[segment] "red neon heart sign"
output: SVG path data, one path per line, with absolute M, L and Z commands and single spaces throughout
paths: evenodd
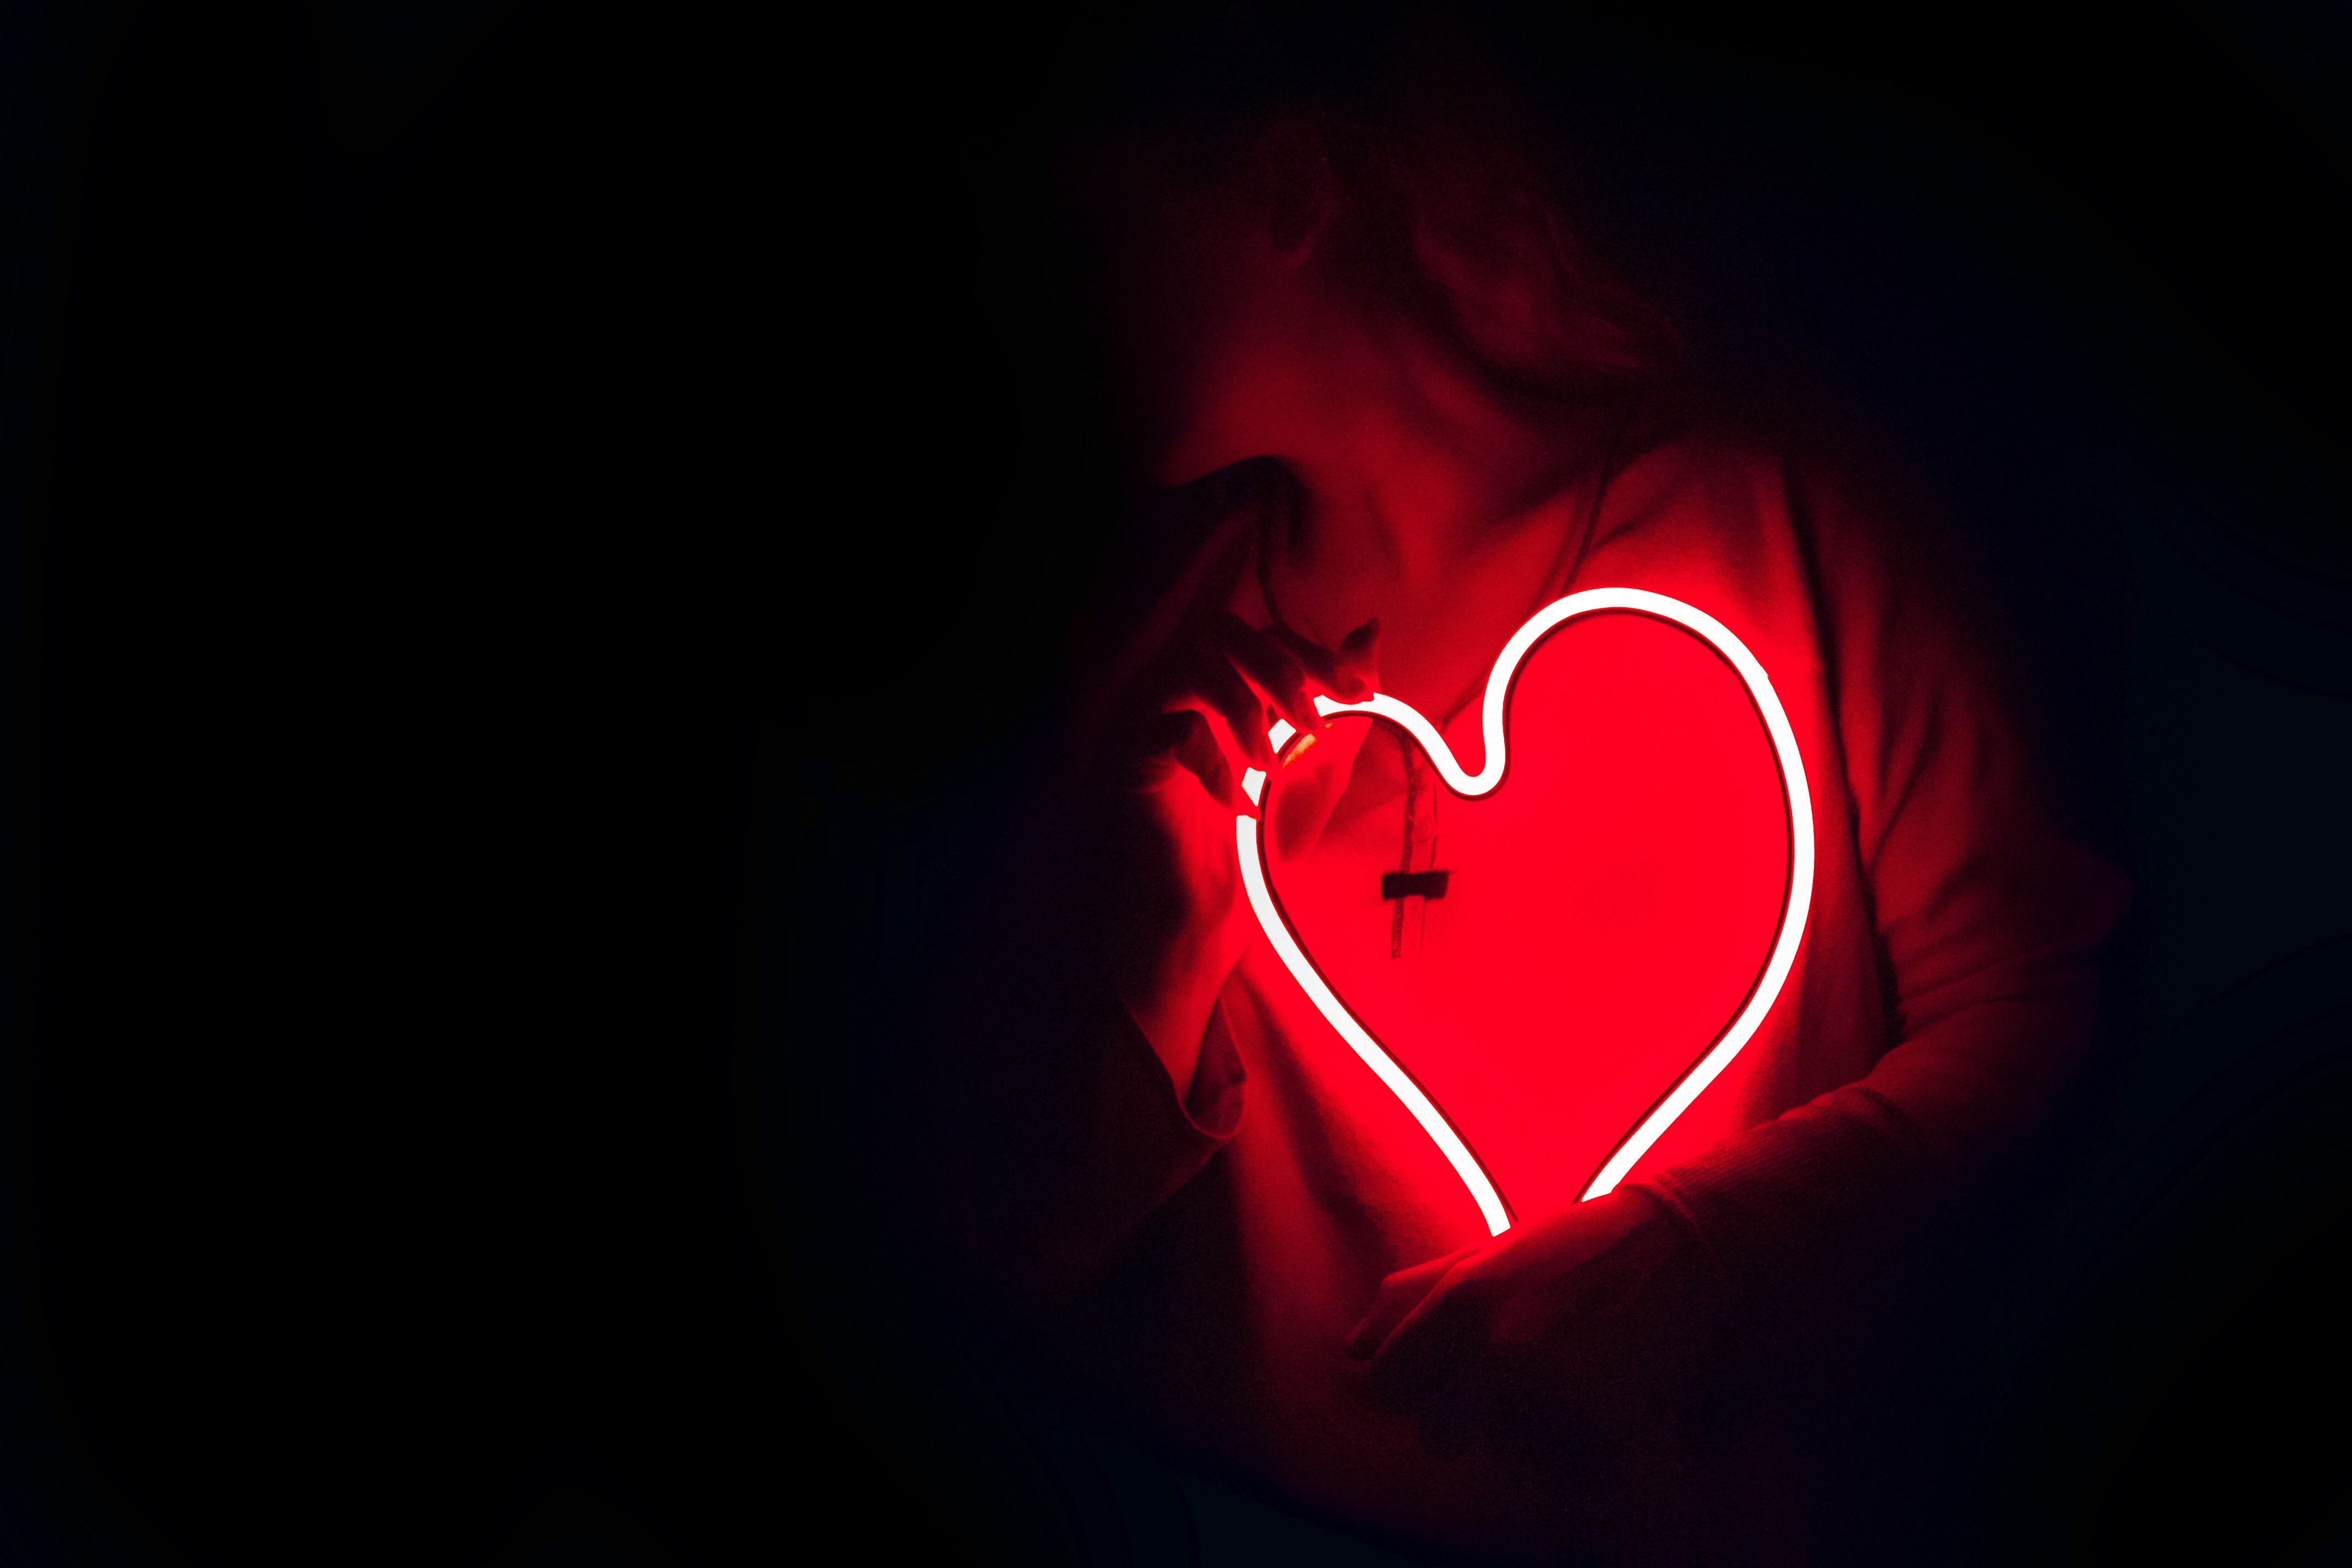
M 1385 693 L 1353 705 L 1318 697 L 1318 713 L 1382 719 L 1404 732 L 1454 796 L 1470 803 L 1495 797 L 1511 767 L 1505 721 L 1516 703 L 1534 702 L 1548 721 L 1521 739 L 1524 764 L 1541 774 L 1572 767 L 1570 786 L 1522 794 L 1538 805 L 1570 802 L 1578 820 L 1554 824 L 1503 809 L 1488 826 L 1486 896 L 1519 878 L 1517 898 L 1457 903 L 1455 985 L 1443 1027 L 1382 1044 L 1380 1025 L 1408 1028 L 1413 1017 L 1382 994 L 1390 973 L 1339 952 L 1347 900 L 1280 900 L 1258 817 L 1236 817 L 1236 851 L 1250 902 L 1275 951 L 1318 1011 L 1421 1125 L 1459 1176 L 1495 1235 L 1511 1223 L 1494 1168 L 1499 1162 L 1516 1185 L 1545 1196 L 1549 1185 L 1529 1173 L 1563 1158 L 1600 1158 L 1599 1169 L 1565 1192 L 1585 1200 L 1611 1191 L 1733 1061 L 1763 1023 L 1792 970 L 1811 905 L 1815 843 L 1804 772 L 1791 727 L 1761 665 L 1728 627 L 1683 601 L 1633 588 L 1573 593 L 1537 612 L 1507 642 L 1490 670 L 1479 712 L 1484 764 L 1471 774 L 1423 714 Z M 1543 679 L 1524 667 L 1554 631 L 1600 612 L 1624 612 L 1608 621 L 1675 629 L 1618 668 L 1623 680 Z M 1579 914 L 1574 893 L 1599 889 L 1605 896 L 1701 904 L 1708 939 L 1675 954 L 1658 951 L 1659 915 Z M 1488 991 L 1557 989 L 1534 1039 L 1498 1055 L 1478 1033 L 1510 1027 Z M 1630 774 L 1612 795 L 1605 759 L 1574 755 L 1575 729 L 1589 724 L 1595 734 L 1658 751 L 1646 774 Z M 1685 733 L 1729 735 L 1720 701 L 1682 659 L 1704 663 L 1768 744 L 1681 745 Z M 1648 818 L 1675 824 L 1670 835 L 1619 844 L 1601 817 L 1636 799 Z M 1438 1099 L 1486 1107 L 1486 1160 Z M 1530 892 L 1527 879 L 1549 874 L 1578 885 L 1564 896 Z M 1244 781 L 1253 802 L 1267 808 L 1265 774 L 1252 769 Z M 1496 1103 L 1533 1094 L 1542 1104 L 1510 1106 L 1496 1121 Z M 1568 848 L 1547 858 L 1534 840 L 1563 839 Z M 1332 962 L 1319 967 L 1307 950 L 1328 940 Z M 1269 732 L 1278 752 L 1295 734 L 1284 722 Z M 1783 831 L 1769 831 L 1759 814 L 1768 805 Z M 1526 1082 L 1497 1081 L 1496 1061 Z M 1652 947 L 1647 960 L 1612 935 Z M 1518 918 L 1544 898 L 1542 921 Z M 1578 1153 L 1606 1125 L 1593 1154 Z

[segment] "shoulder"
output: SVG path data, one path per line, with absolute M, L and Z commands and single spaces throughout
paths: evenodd
M 1677 491 L 1706 490 L 1759 504 L 1802 506 L 1805 502 L 1883 492 L 1888 495 L 1903 488 L 1893 465 L 1849 424 L 1808 406 L 1709 384 L 1693 382 L 1647 387 L 1629 404 L 1623 427 L 1615 444 L 1615 487 Z
M 1740 552 L 1758 549 L 1797 555 L 1818 593 L 1950 598 L 1974 581 L 1955 521 L 1891 456 L 1853 424 L 1795 400 L 1777 399 L 1692 383 L 1649 389 L 1631 407 L 1612 461 L 1603 528 L 1622 533 L 1664 531 L 1685 534 L 1691 546 Z
M 1835 420 L 1700 388 L 1677 388 L 1650 396 L 1628 422 L 1590 556 L 1597 577 L 1638 583 L 1707 605 L 1798 683 L 1817 682 L 1825 710 L 1889 717 L 1896 709 L 1921 713 L 1988 696 L 2005 709 L 2018 704 L 2021 673 L 1990 587 L 1950 516 L 1867 438 Z

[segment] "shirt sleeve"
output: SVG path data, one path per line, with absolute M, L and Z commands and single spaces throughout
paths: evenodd
M 1063 1019 L 1039 1025 L 989 1056 L 988 1078 L 957 1110 L 973 1146 L 973 1180 L 957 1184 L 957 1244 L 971 1274 L 1000 1310 L 1020 1312 L 1067 1300 L 1110 1261 L 1152 1213 L 1201 1171 L 1240 1127 L 1246 1074 L 1221 1009 L 1212 1014 L 1189 1089 L 1181 1097 L 1161 1059 L 1107 985 L 1079 985 Z
M 1252 492 L 1208 486 L 1165 531 L 1186 544 L 1190 561 L 1140 574 L 1157 595 L 1127 606 L 1138 623 L 1078 706 L 1068 756 L 1043 764 L 1026 795 L 1048 805 L 1019 830 L 996 884 L 1015 891 L 970 941 L 952 1003 L 936 1010 L 934 1078 L 915 1166 L 929 1172 L 927 1206 L 948 1226 L 944 1250 L 961 1279 L 1000 1310 L 1020 1315 L 1069 1298 L 1118 1255 L 1148 1216 L 1201 1172 L 1240 1126 L 1247 1074 L 1220 1004 L 1212 1013 L 1190 1082 L 1181 1089 L 1119 999 L 1094 937 L 1102 828 L 1080 804 L 1102 785 L 1087 782 L 1111 708 L 1198 596 L 1229 595 Z
M 1981 642 L 1946 597 L 1949 575 L 1864 524 L 1863 510 L 1826 481 L 1790 483 L 1795 536 L 1803 542 L 1821 636 L 1838 770 L 1851 799 L 1855 856 L 1876 942 L 1891 1045 L 1865 1077 L 1722 1142 L 1697 1159 L 1636 1184 L 1670 1206 L 1718 1258 L 1769 1263 L 1812 1253 L 1831 1231 L 1866 1236 L 1872 1216 L 1892 1224 L 1917 1219 L 1920 1205 L 1963 1199 L 2020 1152 L 2076 1078 L 2095 1033 L 2102 946 L 2120 920 L 2127 898 L 2121 875 L 2063 832 L 2037 784 Z

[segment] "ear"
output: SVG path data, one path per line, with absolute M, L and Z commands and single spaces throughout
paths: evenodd
M 1269 130 L 1263 150 L 1267 242 L 1275 260 L 1285 266 L 1300 266 L 1314 253 L 1328 227 L 1338 205 L 1338 184 L 1319 129 L 1302 121 L 1286 120 Z

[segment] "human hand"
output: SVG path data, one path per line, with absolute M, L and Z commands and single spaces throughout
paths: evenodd
M 1635 1428 L 1675 1421 L 1696 1369 L 1707 1312 L 1691 1239 L 1664 1205 L 1638 1191 L 1623 1190 L 1516 1226 L 1503 1236 L 1390 1276 L 1344 1348 L 1370 1363 L 1374 1398 L 1417 1419 L 1424 1445 L 1442 1457 L 1456 1457 L 1476 1447 L 1544 1454 L 1571 1463 Z
M 1151 670 L 1116 735 L 1113 817 L 1103 851 L 1108 900 L 1101 930 L 1122 999 L 1183 1092 L 1214 1002 L 1253 930 L 1240 889 L 1234 826 L 1235 815 L 1255 811 L 1242 784 L 1247 769 L 1299 771 L 1303 777 L 1285 777 L 1286 793 L 1307 807 L 1284 811 L 1284 846 L 1294 852 L 1318 835 L 1337 791 L 1329 786 L 1342 772 L 1336 748 L 1318 748 L 1328 725 L 1313 706 L 1317 695 L 1360 701 L 1376 690 L 1378 621 L 1368 621 L 1331 651 L 1279 626 L 1261 631 L 1220 608 L 1194 618 Z M 1266 733 L 1276 718 L 1299 732 L 1278 759 Z

